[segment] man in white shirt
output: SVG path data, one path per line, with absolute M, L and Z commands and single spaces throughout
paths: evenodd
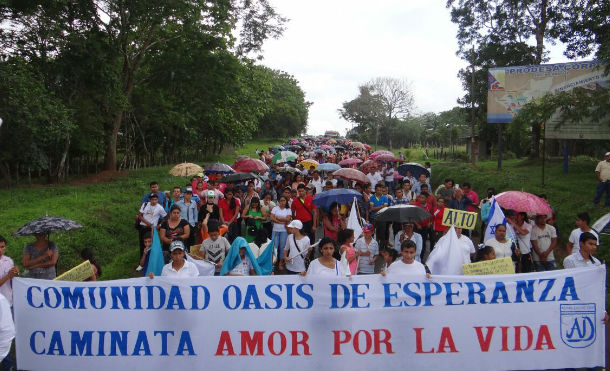
M 606 152 L 604 161 L 600 161 L 597 165 L 595 169 L 595 174 L 598 181 L 595 198 L 594 197 L 593 203 L 597 205 L 599 203 L 604 192 L 606 193 L 605 206 L 610 206 L 610 152 Z
M 144 249 L 143 239 L 144 235 L 151 232 L 151 227 L 157 227 L 159 220 L 167 215 L 166 211 L 162 206 L 158 204 L 158 194 L 152 193 L 148 196 L 148 200 L 142 204 L 138 214 L 139 226 L 140 257 L 141 259 Z
M 597 266 L 601 265 L 601 262 L 592 255 L 596 253 L 597 249 L 598 238 L 590 232 L 583 232 L 579 238 L 579 249 L 574 251 L 575 252 L 565 258 L 563 264 L 565 269 L 573 268 Z
M 410 222 L 405 222 L 407 223 L 403 223 L 403 229 L 395 235 L 394 242 L 394 247 L 399 253 L 402 253 L 402 243 L 407 240 L 411 240 L 415 243 L 416 247 L 417 256 L 414 258 L 418 261 L 420 261 L 421 252 L 423 249 L 423 241 L 422 236 L 418 233 L 414 232 L 414 224 Z
M 319 174 L 319 171 L 315 170 L 314 169 L 312 179 L 309 184 L 313 185 L 314 186 L 316 190 L 316 194 L 320 194 L 323 190 L 324 185 L 324 181 L 322 179 Z
M 416 253 L 416 247 L 414 242 L 410 240 L 405 240 L 401 246 L 401 253 L 402 259 L 394 262 L 387 268 L 387 274 L 417 275 L 423 278 L 423 277 L 430 278 L 430 273 L 426 272 L 426 268 L 421 262 L 414 260 L 420 255 Z M 386 272 L 381 272 L 384 277 Z
M 536 215 L 535 224 L 532 229 L 531 236 L 531 240 L 533 251 L 533 258 L 536 271 L 547 271 L 556 269 L 553 251 L 557 244 L 557 237 L 556 230 L 553 226 L 546 224 L 546 215 Z
M 580 235 L 585 232 L 589 232 L 593 234 L 597 239 L 597 243 L 599 246 L 599 235 L 589 226 L 590 220 L 590 215 L 586 212 L 577 214 L 576 224 L 578 228 L 574 229 L 571 233 L 569 237 L 569 241 L 566 246 L 567 253 L 570 255 L 574 252 L 578 251 L 580 248 L 579 239 L 580 241 Z
M 375 165 L 372 165 L 369 170 L 369 172 L 367 175 L 371 183 L 373 189 L 375 189 L 375 187 L 378 182 L 383 180 L 380 173 L 377 169 Z

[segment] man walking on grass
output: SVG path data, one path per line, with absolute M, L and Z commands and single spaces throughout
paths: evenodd
M 595 198 L 594 198 L 593 202 L 596 206 L 599 203 L 604 192 L 606 193 L 605 204 L 606 207 L 610 206 L 610 152 L 605 152 L 605 160 L 598 163 L 595 169 L 595 174 L 598 181 Z

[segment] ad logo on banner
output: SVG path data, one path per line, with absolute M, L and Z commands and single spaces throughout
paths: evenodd
M 588 303 L 586 304 L 561 304 L 560 315 L 561 313 L 561 336 L 564 343 L 570 347 L 575 348 L 586 348 L 593 344 L 596 338 L 595 312 L 595 303 Z

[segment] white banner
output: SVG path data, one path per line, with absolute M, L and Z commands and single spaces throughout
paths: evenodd
M 202 277 L 190 279 L 145 278 L 100 282 L 64 282 L 18 278 L 14 279 L 17 360 L 20 369 L 43 370 L 309 370 L 523 370 L 604 366 L 604 338 L 605 266 L 594 268 L 514 275 L 468 276 L 436 276 L 429 280 L 399 275 L 371 275 L 337 278 L 286 276 L 240 277 Z

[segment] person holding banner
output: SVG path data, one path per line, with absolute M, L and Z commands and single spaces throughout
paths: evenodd
M 196 277 L 199 275 L 199 271 L 195 264 L 185 259 L 185 247 L 183 242 L 179 240 L 173 240 L 169 246 L 171 262 L 165 265 L 162 270 L 161 276 L 183 278 Z M 152 279 L 154 275 L 151 271 L 148 276 Z
M 285 257 L 285 266 L 287 274 L 301 274 L 306 272 L 305 260 L 306 256 L 310 254 L 311 249 L 309 237 L 303 234 L 303 225 L 301 221 L 294 219 L 286 227 L 288 231 L 289 235 L 286 241 L 286 245 L 284 253 Z
M 590 232 L 583 232 L 579 238 L 579 250 L 577 250 L 572 254 L 566 257 L 563 262 L 564 269 L 598 266 L 601 265 L 601 261 L 592 255 L 596 253 L 598 240 L 597 237 Z
M 383 271 L 381 276 L 386 276 L 386 274 L 417 275 L 425 276 L 425 277 L 430 279 L 431 275 L 423 264 L 415 260 L 417 256 L 415 243 L 410 240 L 404 240 L 401 245 L 401 253 L 402 259 L 394 262 L 387 268 L 387 272 Z
M 349 273 L 345 271 L 342 264 L 333 256 L 336 251 L 335 241 L 328 237 L 323 237 L 319 243 L 320 257 L 312 261 L 305 275 L 324 276 L 345 277 Z
M 493 247 L 495 254 L 496 258 L 500 259 L 506 257 L 513 257 L 513 255 L 518 259 L 520 256 L 520 251 L 513 246 L 513 241 L 506 238 L 507 227 L 506 224 L 496 224 L 495 227 L 495 237 L 488 239 L 490 240 L 485 241 L 485 245 Z
M 403 228 L 395 237 L 394 242 L 394 247 L 400 255 L 402 252 L 402 243 L 407 240 L 413 241 L 416 246 L 417 253 L 416 260 L 421 262 L 421 253 L 423 250 L 423 243 L 422 236 L 418 233 L 414 232 L 414 224 L 411 222 L 406 222 L 402 224 Z

